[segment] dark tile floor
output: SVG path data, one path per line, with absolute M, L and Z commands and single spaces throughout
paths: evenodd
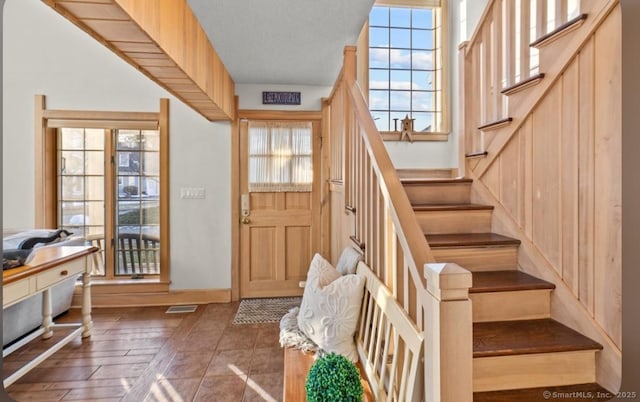
M 165 314 L 167 307 L 94 309 L 93 313 L 94 329 L 90 338 L 70 343 L 8 388 L 9 395 L 18 401 L 152 401 L 278 401 L 282 399 L 283 377 L 283 352 L 278 343 L 278 324 L 233 325 L 232 321 L 239 303 L 201 305 L 195 313 Z M 4 376 L 16 370 L 25 361 L 39 353 L 50 341 L 36 340 L 4 359 Z M 73 310 L 55 322 L 76 321 L 79 317 L 79 311 Z M 53 338 L 64 336 L 64 330 L 59 330 Z

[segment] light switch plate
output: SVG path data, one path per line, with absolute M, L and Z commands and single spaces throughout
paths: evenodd
M 183 199 L 205 199 L 206 197 L 206 193 L 205 188 L 201 187 L 191 187 L 187 188 L 181 188 L 180 191 L 180 198 Z

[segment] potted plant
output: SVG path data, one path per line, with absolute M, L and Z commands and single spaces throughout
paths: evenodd
M 305 387 L 308 402 L 333 402 L 337 401 L 352 402 L 361 402 L 363 399 L 363 390 L 358 368 L 350 360 L 341 355 L 333 353 L 329 353 L 317 359 L 312 366 L 307 377 Z

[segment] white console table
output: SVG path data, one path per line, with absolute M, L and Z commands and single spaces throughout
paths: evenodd
M 90 277 L 92 266 L 91 257 L 97 252 L 99 248 L 88 246 L 63 246 L 36 249 L 32 258 L 28 265 L 23 266 L 3 271 L 3 309 L 41 292 L 43 293 L 42 319 L 42 325 L 40 329 L 3 350 L 3 357 L 11 353 L 41 335 L 45 339 L 51 338 L 55 327 L 68 327 L 75 328 L 73 332 L 51 346 L 46 350 L 11 375 L 4 379 L 3 383 L 6 388 L 33 368 L 78 336 L 89 337 L 92 325 L 91 310 Z M 82 323 L 56 324 L 52 322 L 51 288 L 58 283 L 71 277 L 76 277 L 82 274 Z

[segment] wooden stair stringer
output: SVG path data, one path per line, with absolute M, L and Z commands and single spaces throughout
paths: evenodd
M 595 320 L 584 305 L 574 296 L 572 291 L 557 272 L 549 263 L 535 244 L 531 241 L 506 209 L 477 176 L 474 172 L 467 172 L 467 176 L 473 180 L 471 190 L 471 203 L 494 205 L 492 221 L 494 229 L 521 241 L 518 252 L 518 266 L 522 271 L 539 278 L 555 284 L 556 288 L 551 295 L 551 317 L 565 325 L 579 332 L 601 344 L 603 348 L 596 356 L 596 382 L 614 394 L 620 387 L 622 375 L 622 355 L 621 350 Z
M 484 149 L 490 153 L 467 170 L 474 171 L 477 177 L 482 177 L 486 170 L 500 154 L 502 150 L 513 136 L 522 126 L 528 117 L 558 81 L 565 70 L 570 64 L 576 55 L 618 4 L 617 0 L 609 0 L 605 1 L 595 1 L 588 3 L 593 8 L 580 11 L 589 15 L 589 16 L 580 27 L 568 35 L 560 54 L 554 58 L 552 63 L 544 68 L 545 79 L 523 96 L 521 102 L 509 114 L 513 119 L 512 124 L 502 130 L 496 131 L 491 143 Z

